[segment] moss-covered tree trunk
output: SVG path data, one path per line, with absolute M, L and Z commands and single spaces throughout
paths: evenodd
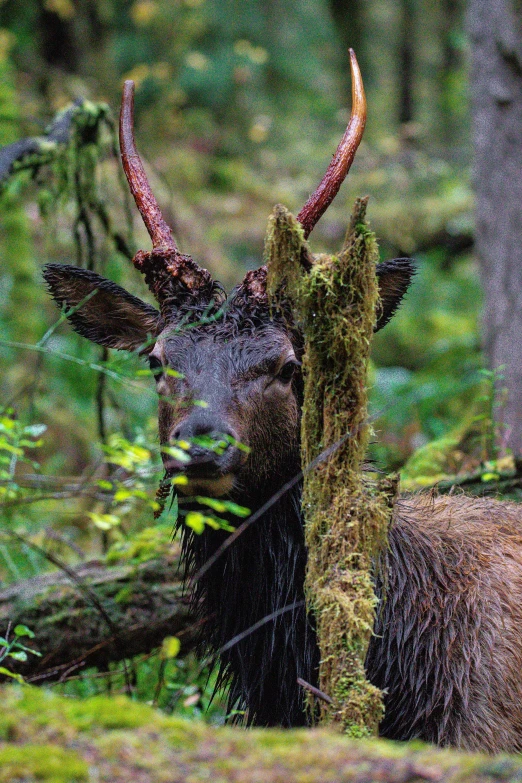
M 363 479 L 363 465 L 369 434 L 367 415 L 367 370 L 378 294 L 375 270 L 377 251 L 375 239 L 365 222 L 366 200 L 358 200 L 356 204 L 344 246 L 338 256 L 310 257 L 299 226 L 293 217 L 280 208 L 276 208 L 267 244 L 270 288 L 280 302 L 282 291 L 294 307 L 294 317 L 304 335 L 304 401 L 302 423 L 302 463 L 305 474 L 303 499 L 308 550 L 307 593 L 310 607 L 315 616 L 321 657 L 320 688 L 333 699 L 333 705 L 323 704 L 322 717 L 353 736 L 376 733 L 382 713 L 381 693 L 365 679 L 364 662 L 373 626 L 376 601 L 373 588 L 372 564 L 375 551 L 385 543 L 390 504 L 381 492 Z M 312 471 L 307 469 L 322 453 L 323 457 Z M 310 270 L 305 272 L 306 261 L 312 262 Z

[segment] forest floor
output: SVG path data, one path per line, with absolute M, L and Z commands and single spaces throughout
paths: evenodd
M 14 781 L 54 783 L 200 783 L 211 780 L 215 783 L 374 783 L 412 783 L 417 780 L 446 783 L 522 780 L 522 759 L 513 756 L 489 757 L 436 749 L 418 742 L 403 744 L 377 740 L 349 740 L 326 730 L 247 730 L 230 727 L 221 728 L 167 716 L 148 706 L 131 701 L 125 697 L 96 697 L 86 700 L 71 699 L 28 686 L 7 686 L 1 690 L 2 711 L 0 715 L 0 783 L 10 783 Z

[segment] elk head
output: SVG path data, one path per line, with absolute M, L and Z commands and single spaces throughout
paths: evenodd
M 180 253 L 150 188 L 133 140 L 133 81 L 124 85 L 120 122 L 121 159 L 131 191 L 152 240 L 152 251 L 138 251 L 133 261 L 159 304 L 157 310 L 113 283 L 92 272 L 70 266 L 48 264 L 43 274 L 57 304 L 74 310 L 68 317 L 75 330 L 97 344 L 126 351 L 138 351 L 148 358 L 159 392 L 159 428 L 161 444 L 186 443 L 189 462 L 180 462 L 167 453 L 163 455 L 167 474 L 184 471 L 189 483 L 181 489 L 189 494 L 221 495 L 270 492 L 299 469 L 300 360 L 302 349 L 298 331 L 291 326 L 291 319 L 270 311 L 266 282 L 266 266 L 248 273 L 241 284 L 228 295 L 191 257 Z M 361 76 L 354 54 L 351 50 L 352 112 L 348 127 L 321 183 L 297 216 L 306 239 L 338 191 L 353 161 L 366 122 L 366 104 Z M 395 311 L 411 280 L 414 268 L 408 259 L 396 259 L 376 266 L 380 285 L 381 305 L 376 328 L 381 328 Z M 305 243 L 301 261 L 308 268 L 315 262 Z

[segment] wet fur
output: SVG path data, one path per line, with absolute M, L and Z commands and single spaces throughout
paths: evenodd
M 390 533 L 388 550 L 382 554 L 382 579 L 377 586 L 381 601 L 366 663 L 369 679 L 385 691 L 386 714 L 380 728 L 383 736 L 402 740 L 417 738 L 433 743 L 494 752 L 522 750 L 522 510 L 517 504 L 458 496 L 433 496 L 426 494 L 399 499 Z
M 381 552 L 376 589 L 380 602 L 367 658 L 368 677 L 386 692 L 382 735 L 395 739 L 419 738 L 433 743 L 492 751 L 522 751 L 522 508 L 514 504 L 460 497 L 433 497 L 427 494 L 398 499 L 386 551 Z M 249 458 L 236 473 L 232 498 L 254 511 L 299 470 L 299 409 L 302 401 L 299 376 L 293 381 L 291 393 L 262 400 L 260 381 L 248 374 L 277 343 L 282 349 L 292 340 L 297 356 L 303 345 L 284 319 L 273 320 L 263 293 L 263 269 L 250 273 L 231 296 L 223 316 L 210 324 L 199 321 L 219 312 L 206 301 L 184 301 L 178 317 L 198 323 L 177 336 L 175 323 L 159 335 L 155 353 L 164 341 L 164 364 L 184 371 L 186 382 L 193 376 L 192 390 L 172 379 L 160 390 L 160 431 L 162 442 L 168 442 L 173 426 L 189 418 L 188 408 L 176 406 L 193 392 L 209 398 L 214 423 L 232 424 L 241 441 L 253 447 Z M 302 600 L 306 557 L 299 489 L 286 495 L 236 541 L 195 586 L 192 596 L 193 608 L 203 621 L 202 651 L 213 653 L 274 611 Z M 229 707 L 244 710 L 249 724 L 295 726 L 307 723 L 311 715 L 304 710 L 305 695 L 296 682 L 298 676 L 316 685 L 319 656 L 311 620 L 300 607 L 267 623 L 221 654 L 219 680 L 230 687 Z M 54 264 L 46 279 L 58 303 L 70 307 L 96 287 L 116 307 L 115 316 L 104 327 L 95 297 L 70 319 L 77 330 L 93 341 L 132 350 L 161 326 L 157 312 L 106 281 Z M 183 529 L 184 561 L 188 576 L 205 563 L 227 534 L 207 529 L 201 537 Z M 389 308 L 383 307 L 383 319 L 395 308 L 392 297 Z M 199 376 L 211 367 L 203 387 Z M 189 415 L 202 416 L 202 408 Z M 401 287 L 392 280 L 391 290 Z
M 387 549 L 382 553 L 376 590 L 380 598 L 375 626 L 366 661 L 369 680 L 385 691 L 385 716 L 380 727 L 381 736 L 397 740 L 420 739 L 433 743 L 491 752 L 522 751 L 522 512 L 516 504 L 457 496 L 434 496 L 427 494 L 401 498 L 397 501 Z M 201 653 L 213 652 L 272 612 L 303 599 L 305 553 L 299 488 L 244 534 L 210 570 L 191 596 L 198 615 L 207 619 Z M 220 660 L 219 681 L 229 686 L 229 709 L 245 710 L 248 724 L 296 726 L 309 724 L 311 717 L 305 708 L 305 693 L 296 683 L 298 676 L 316 686 L 319 656 L 312 619 L 301 609 L 281 615 L 227 651 Z M 209 531 L 200 537 L 184 530 L 184 548 L 188 574 L 204 564 L 226 535 Z
M 195 613 L 205 621 L 200 648 L 202 656 L 214 653 L 239 634 L 247 631 L 257 622 L 278 610 L 304 601 L 304 582 L 306 555 L 300 507 L 300 488 L 296 489 L 243 533 L 234 546 L 230 546 L 194 587 L 191 597 Z M 316 682 L 319 655 L 312 623 L 302 605 L 276 617 L 234 645 L 220 656 L 218 683 L 228 687 L 228 711 L 239 710 L 245 723 L 266 726 L 304 726 L 310 721 L 305 709 L 305 694 L 297 682 L 297 677 Z M 192 574 L 209 559 L 227 535 L 208 529 L 199 537 L 184 527 L 182 531 L 183 551 L 187 574 Z

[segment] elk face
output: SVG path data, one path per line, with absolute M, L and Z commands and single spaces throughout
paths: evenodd
M 95 343 L 118 349 L 137 351 L 148 356 L 160 396 L 159 425 L 161 443 L 168 449 L 163 456 L 168 475 L 182 471 L 189 481 L 182 490 L 189 494 L 221 495 L 236 491 L 257 491 L 266 485 L 272 492 L 299 469 L 299 413 L 300 385 L 298 335 L 279 319 L 272 320 L 266 289 L 266 267 L 250 272 L 227 300 L 221 287 L 189 257 L 180 253 L 152 193 L 133 140 L 133 82 L 125 82 L 120 119 L 120 140 L 122 161 L 128 183 L 152 241 L 152 252 L 139 251 L 133 260 L 160 305 L 157 311 L 115 284 L 86 269 L 48 264 L 43 275 L 56 302 L 69 310 L 67 316 L 76 330 Z M 349 169 L 363 133 L 366 116 L 364 90 L 355 55 L 351 52 L 352 88 L 352 112 L 349 125 L 321 183 L 297 216 L 306 238 L 337 193 Z M 383 327 L 394 312 L 410 283 L 414 268 L 408 259 L 397 259 L 377 266 L 382 303 L 376 328 Z M 177 460 L 171 447 L 180 441 L 185 446 L 186 460 Z M 312 254 L 303 263 L 313 263 Z
M 219 496 L 234 490 L 254 489 L 277 476 L 285 475 L 291 466 L 299 470 L 298 436 L 299 408 L 296 396 L 299 363 L 288 335 L 271 325 L 243 334 L 231 334 L 225 323 L 212 334 L 197 330 L 159 338 L 149 357 L 151 369 L 155 376 L 159 398 L 159 429 L 161 443 L 165 446 L 173 445 L 184 449 L 185 460 L 177 459 L 167 452 L 163 457 L 168 474 L 183 472 L 188 480 L 187 485 L 180 485 L 180 490 L 188 495 L 201 494 Z

